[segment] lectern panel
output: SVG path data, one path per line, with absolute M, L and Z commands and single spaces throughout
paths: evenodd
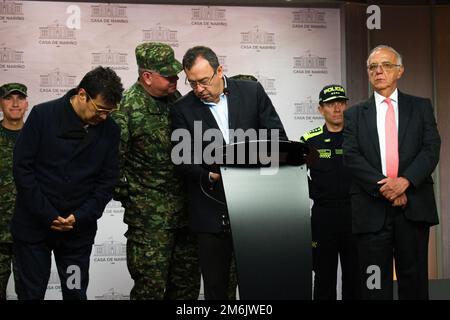
M 236 258 L 240 299 L 312 299 L 312 279 L 310 209 L 306 171 L 306 166 L 285 166 L 279 167 L 275 175 L 273 168 L 263 168 L 221 167 L 221 171 L 230 221 Z

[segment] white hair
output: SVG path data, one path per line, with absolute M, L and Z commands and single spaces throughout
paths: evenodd
M 389 46 L 385 45 L 378 45 L 378 46 L 372 49 L 368 56 L 367 62 L 367 66 L 369 66 L 369 61 L 372 54 L 376 51 L 380 49 L 387 49 L 393 52 L 396 56 L 397 64 L 402 65 L 402 56 L 393 48 Z

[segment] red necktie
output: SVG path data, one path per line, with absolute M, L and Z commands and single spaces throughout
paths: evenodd
M 386 113 L 385 124 L 386 160 L 386 173 L 387 177 L 393 178 L 397 177 L 398 173 L 399 160 L 398 153 L 398 133 L 396 125 L 394 108 L 390 98 L 386 98 L 384 101 L 389 106 Z

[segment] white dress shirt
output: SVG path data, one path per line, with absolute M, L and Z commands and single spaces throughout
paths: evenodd
M 216 121 L 226 143 L 229 144 L 229 133 L 228 110 L 228 105 L 227 98 L 223 92 L 219 97 L 220 99 L 218 103 L 208 102 L 202 102 L 209 107 Z

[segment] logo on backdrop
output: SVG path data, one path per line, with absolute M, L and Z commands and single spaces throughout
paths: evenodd
M 58 68 L 48 74 L 40 75 L 40 93 L 51 93 L 57 96 L 61 96 L 69 90 L 77 85 L 76 80 L 76 76 L 68 74 L 69 73 L 61 72 Z
M 169 45 L 176 48 L 180 45 L 178 41 L 177 36 L 178 31 L 167 28 L 158 23 L 155 27 L 150 29 L 142 30 L 143 34 L 143 42 L 161 42 Z
M 95 67 L 99 65 L 105 66 L 110 68 L 116 71 L 121 70 L 130 70 L 127 62 L 127 58 L 128 54 L 126 52 L 122 52 L 111 50 L 109 45 L 105 50 L 91 53 L 91 64 Z
M 218 26 L 227 26 L 226 13 L 226 9 L 215 7 L 197 7 L 191 9 L 192 14 L 191 21 L 191 25 L 198 25 L 205 26 L 208 28 L 212 28 Z
M 319 112 L 317 108 L 319 104 L 317 100 L 313 100 L 309 95 L 305 100 L 295 103 L 294 104 L 293 113 L 293 117 L 295 120 L 299 120 L 312 122 L 317 120 L 321 120 L 323 119 Z
M 298 57 L 294 57 L 293 73 L 298 74 L 302 74 L 310 76 L 310 77 L 316 74 L 328 74 L 328 68 L 326 64 L 328 58 L 318 56 L 313 54 L 308 50 L 305 55 Z
M 101 295 L 97 296 L 95 296 L 94 300 L 130 300 L 130 296 L 117 291 L 116 290 L 115 288 L 111 288 L 106 292 Z
M 54 24 L 49 25 L 44 27 L 39 27 L 39 39 L 38 43 L 41 45 L 49 45 L 58 47 L 65 46 L 73 46 L 77 45 L 76 36 L 76 29 L 71 29 L 55 20 Z
M 221 55 L 217 55 L 219 62 L 220 66 L 221 64 L 223 68 L 223 72 L 226 73 L 228 72 L 228 67 L 226 62 L 227 56 Z
M 118 262 L 126 261 L 126 244 L 118 241 L 114 241 L 112 235 L 108 241 L 101 242 L 100 244 L 94 244 L 93 249 L 94 263 L 105 263 L 114 264 Z
M 124 212 L 124 208 L 121 206 L 121 202 L 113 200 L 111 200 L 107 205 L 103 213 L 103 215 L 107 215 L 113 217 L 119 215 L 119 216 L 123 216 Z
M 292 12 L 293 15 L 292 28 L 306 29 L 307 31 L 311 31 L 315 29 L 326 29 L 327 27 L 325 16 L 326 12 L 322 10 L 318 9 L 300 9 Z
M 275 33 L 268 32 L 261 30 L 256 25 L 255 30 L 251 30 L 246 32 L 241 32 L 241 49 L 250 49 L 259 52 L 262 50 L 272 50 L 276 49 L 275 38 Z
M 61 284 L 60 279 L 58 273 L 56 269 L 52 269 L 50 275 L 47 287 L 47 290 L 56 290 L 60 291 L 61 289 Z
M 264 76 L 260 75 L 259 72 L 255 72 L 254 76 L 256 77 L 263 87 L 268 95 L 274 96 L 277 95 L 277 91 L 275 85 L 276 78 L 271 78 Z
M 19 2 L 2 0 L 0 2 L 0 20 L 4 23 L 6 23 L 16 21 L 23 21 L 25 20 L 24 15 L 22 11 L 22 6 L 23 4 Z
M 11 48 L 4 47 L 2 43 L 2 47 L 0 47 L 0 68 L 6 71 L 10 70 L 14 71 L 18 69 L 25 69 L 25 65 L 23 61 L 23 56 L 24 52 L 22 51 L 18 51 Z
M 95 23 L 101 23 L 109 25 L 116 24 L 124 23 L 128 23 L 127 10 L 127 6 L 115 4 L 97 4 L 89 6 L 91 9 L 90 22 Z

